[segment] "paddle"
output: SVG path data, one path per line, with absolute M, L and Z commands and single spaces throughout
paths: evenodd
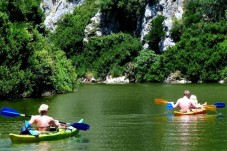
M 214 105 L 207 105 L 203 106 L 206 110 L 215 111 L 217 107 Z
M 215 111 L 217 107 L 218 108 L 224 108 L 225 106 L 225 104 L 223 103 L 216 103 L 212 105 L 207 105 L 203 106 L 204 108 L 211 111 Z M 167 103 L 169 104 L 166 104 L 166 109 L 171 110 L 173 109 L 173 107 L 171 103 Z
M 169 104 L 166 104 L 166 109 L 171 110 L 173 109 L 173 107 L 171 103 L 167 103 Z
M 166 106 L 167 109 L 167 107 L 170 108 L 172 107 L 169 105 L 168 104 L 172 103 L 170 102 L 169 102 L 166 100 L 158 98 L 159 99 L 155 99 L 155 103 L 158 104 L 167 104 Z M 217 108 L 224 108 L 225 107 L 225 103 L 221 102 L 217 102 L 219 103 L 216 103 L 212 105 L 206 105 L 208 109 L 209 108 L 213 108 L 213 109 L 215 108 L 211 106 L 215 106 Z
M 225 103 L 221 102 L 217 102 L 219 103 L 212 104 L 218 108 L 224 108 L 225 107 Z
M 219 102 L 217 103 L 216 103 L 212 105 L 204 105 L 203 107 L 208 110 L 215 111 L 217 107 L 218 108 L 224 108 L 225 107 L 225 103 Z
M 31 115 L 28 115 L 22 114 L 13 109 L 5 107 L 1 109 L 1 115 L 7 117 L 15 117 L 20 116 L 27 117 L 31 117 Z M 85 131 L 89 129 L 91 127 L 87 124 L 83 123 L 73 123 L 59 122 L 62 123 L 67 124 L 73 127 L 78 129 L 79 130 L 85 130 Z
M 204 106 L 204 108 L 211 111 L 215 111 L 216 110 L 216 106 L 212 105 L 208 105 Z M 166 103 L 166 109 L 170 110 L 174 109 L 173 108 L 172 104 L 168 103 L 167 105 Z
M 171 103 L 163 99 L 157 98 L 159 99 L 155 99 L 155 104 L 164 104 Z

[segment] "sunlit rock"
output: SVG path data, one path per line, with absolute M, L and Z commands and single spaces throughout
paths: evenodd
M 184 0 L 174 0 L 176 1 L 168 0 L 160 0 L 159 3 L 155 4 L 151 6 L 148 4 L 146 7 L 143 20 L 141 24 L 141 35 L 140 33 L 141 38 L 140 38 L 144 48 L 148 48 L 148 43 L 144 40 L 144 36 L 146 36 L 152 28 L 152 27 L 150 24 L 153 19 L 158 15 L 162 15 L 166 18 L 165 19 L 163 23 L 164 29 L 166 31 L 166 35 L 164 39 L 159 43 L 159 46 L 160 52 L 164 51 L 170 46 L 176 45 L 175 44 L 169 35 L 169 31 L 172 29 L 173 25 L 173 19 L 177 19 L 178 20 L 182 19 L 182 16 L 184 12 L 183 9 L 184 4 Z
M 40 6 L 43 11 L 45 15 L 44 25 L 47 26 L 45 27 L 51 31 L 54 31 L 56 29 L 57 23 L 61 17 L 68 13 L 73 13 L 75 6 L 78 6 L 82 4 L 85 0 L 73 0 L 69 2 L 70 1 L 64 0 L 43 0 L 43 2 L 41 2 Z
M 129 79 L 127 78 L 126 77 L 126 76 L 117 77 L 113 78 L 112 77 L 110 74 L 109 76 L 107 76 L 105 81 L 104 82 L 104 83 L 111 84 L 122 84 L 129 83 Z

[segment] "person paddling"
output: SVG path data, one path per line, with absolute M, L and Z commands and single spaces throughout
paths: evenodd
M 47 115 L 49 107 L 47 104 L 43 104 L 39 107 L 38 112 L 41 114 L 39 115 L 35 115 L 31 116 L 31 118 L 29 122 L 30 126 L 32 124 L 36 124 L 37 128 L 37 130 L 42 131 L 49 131 L 51 127 L 55 128 L 56 129 L 59 125 L 60 127 L 60 125 L 59 121 L 54 119 L 51 117 Z
M 190 100 L 190 91 L 186 90 L 184 92 L 184 96 L 181 98 L 177 100 L 176 104 L 175 105 L 172 101 L 171 103 L 174 109 L 175 108 L 180 107 L 180 111 L 183 112 L 188 112 L 192 111 L 190 109 L 191 106 L 195 108 L 197 108 L 196 104 Z

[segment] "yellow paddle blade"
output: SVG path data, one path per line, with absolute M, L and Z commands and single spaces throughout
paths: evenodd
M 204 108 L 211 111 L 215 111 L 216 110 L 216 106 L 214 105 L 207 105 L 203 106 Z
M 159 99 L 155 99 L 155 104 L 167 104 L 169 102 L 163 99 L 161 99 L 157 98 Z

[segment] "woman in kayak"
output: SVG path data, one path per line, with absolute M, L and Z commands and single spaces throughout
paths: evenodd
M 190 100 L 193 102 L 191 103 L 195 103 L 193 104 L 197 106 L 197 108 L 201 108 L 205 105 L 207 105 L 207 102 L 206 102 L 203 104 L 198 103 L 197 97 L 195 95 L 191 95 Z M 189 108 L 194 109 L 196 109 L 192 106 Z
M 30 120 L 29 122 L 30 126 L 32 124 L 36 124 L 37 128 L 37 130 L 42 131 L 49 131 L 51 127 L 55 128 L 56 129 L 59 125 L 60 127 L 60 124 L 58 120 L 55 120 L 51 117 L 47 115 L 49 107 L 48 105 L 44 104 L 42 104 L 38 110 L 40 114 L 41 115 L 33 115 Z
M 190 109 L 191 106 L 195 108 L 196 108 L 198 107 L 194 104 L 195 103 L 191 101 L 190 98 L 191 94 L 190 96 L 190 91 L 186 90 L 184 92 L 184 96 L 181 98 L 177 100 L 176 104 L 175 105 L 172 101 L 172 105 L 174 109 L 175 108 L 179 106 L 180 107 L 180 111 L 183 112 L 188 112 L 192 111 Z

